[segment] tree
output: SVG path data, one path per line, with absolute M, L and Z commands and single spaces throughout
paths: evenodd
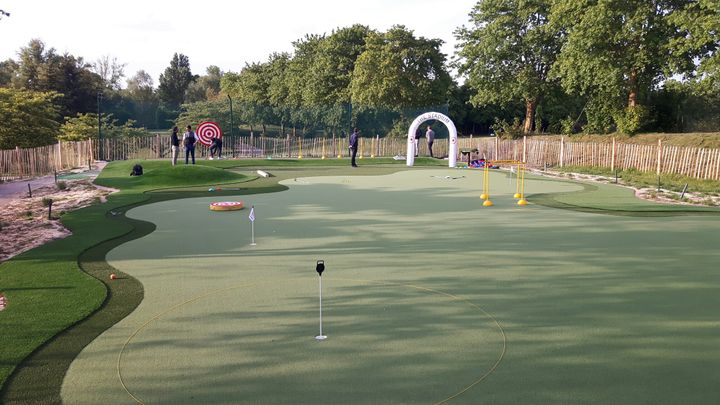
M 14 87 L 30 90 L 43 91 L 47 84 L 42 80 L 43 71 L 44 67 L 50 59 L 56 56 L 54 48 L 45 49 L 45 45 L 40 39 L 32 39 L 26 47 L 21 48 L 18 54 L 19 58 L 17 74 L 14 78 L 13 83 Z
M 65 141 L 76 141 L 96 138 L 98 135 L 98 118 L 97 114 L 91 113 L 85 114 L 78 114 L 74 117 L 66 117 L 64 122 L 60 128 L 60 132 L 58 139 Z M 113 118 L 113 114 L 103 114 L 101 118 L 102 132 L 104 137 L 109 138 L 123 137 L 142 136 L 148 134 L 145 128 L 141 128 L 135 127 L 135 121 L 131 120 L 126 121 L 124 125 L 119 125 L 117 120 Z
M 161 101 L 168 104 L 171 108 L 178 108 L 184 102 L 186 92 L 191 83 L 197 78 L 191 74 L 189 58 L 182 54 L 175 53 L 170 63 L 170 66 L 166 68 L 163 74 L 161 74 L 159 80 L 158 95 Z
M 229 73 L 222 78 L 222 88 L 225 93 L 231 96 L 237 104 L 237 108 L 240 112 L 242 120 L 251 124 L 261 124 L 263 133 L 266 131 L 266 125 L 273 117 L 273 111 L 269 102 L 268 95 L 269 80 L 268 69 L 269 65 L 266 63 L 255 63 L 246 65 L 239 74 Z
M 596 110 L 598 119 L 608 119 L 608 114 L 615 115 L 612 119 L 616 125 L 631 133 L 639 129 L 649 112 L 640 105 L 641 97 L 674 73 L 693 70 L 695 53 L 671 45 L 685 42 L 688 31 L 679 28 L 670 16 L 691 9 L 697 10 L 697 0 L 616 0 L 608 1 L 586 0 L 559 0 L 554 2 L 551 13 L 553 21 L 567 30 L 567 37 L 552 73 L 559 78 L 565 89 L 591 97 L 588 113 Z M 598 125 L 602 127 L 608 126 L 606 122 Z M 588 116 L 589 121 L 598 121 Z
M 699 0 L 688 4 L 683 8 L 672 13 L 666 18 L 680 30 L 680 35 L 670 41 L 670 48 L 677 54 L 686 54 L 692 57 L 680 60 L 685 64 L 673 67 L 675 71 L 686 72 L 686 76 L 697 80 L 698 86 L 716 94 L 720 86 L 720 21 L 720 0 Z
M 372 107 L 399 110 L 403 108 L 440 105 L 447 103 L 447 93 L 452 81 L 445 67 L 445 55 L 440 52 L 441 40 L 437 39 L 416 38 L 412 31 L 402 26 L 394 26 L 385 33 L 370 32 L 367 37 L 365 51 L 357 58 L 350 86 L 352 104 Z
M 107 89 L 119 91 L 121 87 L 121 80 L 125 77 L 124 70 L 126 64 L 121 64 L 117 62 L 116 56 L 111 59 L 109 55 L 106 55 L 99 58 L 92 66 L 93 71 L 101 78 L 102 82 Z
M 139 70 L 134 76 L 127 80 L 127 86 L 125 90 L 126 94 L 131 98 L 137 101 L 152 101 L 155 99 L 153 78 L 144 70 Z
M 7 87 L 11 85 L 14 77 L 16 76 L 19 66 L 15 61 L 11 59 L 7 59 L 6 61 L 0 62 L 0 87 Z
M 213 65 L 208 67 L 206 70 L 206 75 L 200 77 L 190 84 L 186 92 L 185 102 L 190 102 L 207 101 L 216 99 L 220 97 L 221 84 L 221 80 L 225 73 L 218 67 Z
M 18 146 L 24 148 L 48 145 L 54 143 L 57 135 L 60 124 L 57 120 L 58 114 L 58 108 L 56 104 L 59 94 L 51 92 L 39 92 L 9 88 L 0 88 L 0 120 L 3 124 L 0 128 L 0 149 L 10 149 Z
M 459 41 L 459 72 L 467 76 L 466 84 L 476 91 L 470 101 L 474 106 L 487 106 L 491 104 L 507 105 L 513 100 L 521 100 L 525 103 L 524 133 L 532 132 L 537 108 L 543 96 L 556 84 L 549 77 L 549 72 L 561 47 L 561 36 L 549 23 L 550 0 L 484 0 L 477 3 L 470 14 L 471 26 L 459 28 L 456 32 L 456 36 Z
M 356 60 L 365 51 L 365 39 L 371 31 L 367 26 L 357 24 L 350 27 L 334 30 L 331 35 L 323 38 L 319 41 L 315 57 L 311 59 L 303 94 L 304 104 L 313 107 L 320 116 L 318 120 L 334 131 L 343 126 L 350 127 L 350 85 L 355 67 Z
M 13 79 L 13 85 L 17 88 L 39 91 L 52 91 L 62 94 L 58 101 L 60 105 L 60 115 L 65 116 L 73 115 L 79 112 L 93 111 L 96 107 L 95 101 L 97 92 L 103 87 L 100 77 L 89 70 L 90 65 L 86 64 L 82 58 L 68 54 L 58 55 L 53 48 L 47 49 L 42 41 L 33 38 L 28 45 L 20 50 L 17 72 Z

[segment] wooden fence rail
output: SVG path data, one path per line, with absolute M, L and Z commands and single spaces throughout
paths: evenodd
M 625 144 L 616 142 L 608 143 L 573 142 L 526 138 L 515 140 L 503 140 L 493 137 L 458 138 L 458 149 L 477 149 L 473 158 L 485 158 L 489 160 L 521 160 L 533 167 L 595 166 L 612 169 L 634 169 L 662 174 L 678 174 L 701 179 L 720 180 L 720 149 L 665 146 L 660 142 L 656 145 Z M 61 142 L 54 145 L 27 149 L 0 150 L 0 179 L 5 180 L 34 177 L 83 166 L 99 157 L 101 148 L 97 141 Z M 349 157 L 348 139 L 338 137 L 316 138 L 268 137 L 252 136 L 227 136 L 223 138 L 224 143 L 222 154 L 224 158 L 322 158 Z M 106 160 L 151 159 L 169 159 L 171 152 L 169 136 L 159 135 L 151 137 L 119 138 L 103 139 L 102 158 Z M 405 156 L 407 147 L 405 138 L 382 138 L 375 136 L 360 138 L 358 155 L 363 158 Z M 435 140 L 433 148 L 434 156 L 446 156 L 448 152 L 448 139 Z M 199 144 L 196 151 L 196 158 L 203 159 L 209 155 L 209 148 Z M 420 139 L 418 152 L 420 156 L 428 156 L 426 141 Z M 180 159 L 184 159 L 182 149 Z

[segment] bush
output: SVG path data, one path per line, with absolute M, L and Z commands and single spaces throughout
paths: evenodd
M 45 197 L 42 199 L 42 203 L 44 207 L 48 207 L 48 206 L 52 205 L 54 199 Z
M 560 129 L 562 134 L 567 135 L 572 135 L 575 131 L 575 120 L 570 117 L 561 120 L 560 123 Z
M 651 114 L 648 108 L 641 106 L 636 106 L 632 107 L 629 107 L 614 114 L 614 118 L 618 132 L 629 135 L 633 135 L 639 131 L 649 123 Z
M 496 119 L 496 123 L 491 126 L 493 130 L 499 137 L 507 139 L 507 138 L 514 139 L 522 138 L 524 135 L 524 128 L 522 123 L 520 119 L 516 117 L 511 124 L 504 120 Z
M 56 183 L 58 190 L 63 190 L 67 189 L 67 185 L 66 182 L 62 181 L 60 181 Z

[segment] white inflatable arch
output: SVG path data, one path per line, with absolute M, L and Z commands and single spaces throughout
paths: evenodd
M 430 120 L 437 120 L 443 122 L 447 128 L 449 133 L 449 149 L 448 153 L 449 167 L 453 169 L 456 165 L 457 155 L 457 131 L 455 126 L 451 119 L 442 113 L 434 112 L 427 112 L 417 117 L 412 123 L 408 131 L 407 146 L 407 166 L 413 166 L 415 153 L 415 135 L 417 130 L 423 122 Z

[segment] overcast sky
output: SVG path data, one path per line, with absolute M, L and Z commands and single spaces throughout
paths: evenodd
M 142 68 L 150 73 L 157 87 L 159 75 L 169 64 L 174 52 L 187 54 L 194 74 L 204 74 L 207 66 L 216 64 L 224 71 L 238 71 L 248 62 L 266 61 L 271 52 L 292 52 L 292 42 L 308 34 L 330 33 L 333 29 L 359 23 L 383 31 L 396 24 L 402 24 L 414 31 L 416 36 L 441 39 L 446 42 L 442 49 L 450 60 L 454 52 L 455 40 L 453 33 L 460 26 L 467 25 L 469 13 L 477 0 L 317 0 L 291 1 L 269 0 L 237 1 L 202 0 L 191 1 L 181 0 L 170 1 L 136 0 L 114 1 L 90 0 L 44 1 L 22 0 L 0 0 L 0 8 L 12 15 L 0 19 L 0 60 L 17 59 L 17 51 L 34 38 L 39 38 L 49 47 L 81 57 L 91 63 L 106 54 L 125 64 L 126 79 Z

